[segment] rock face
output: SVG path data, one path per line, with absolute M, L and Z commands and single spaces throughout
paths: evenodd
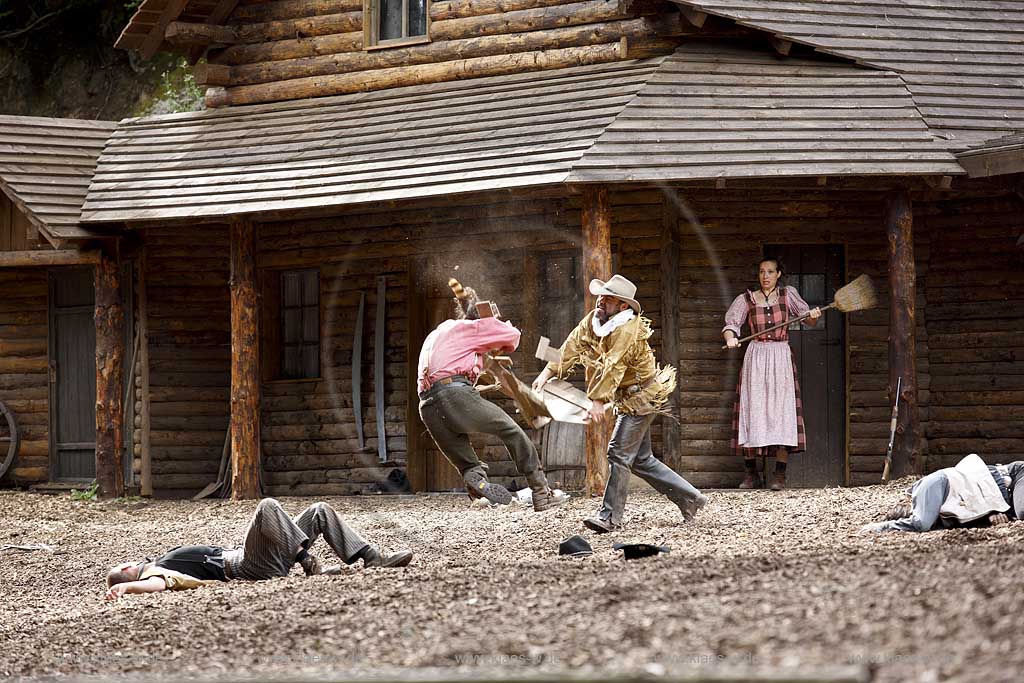
M 1014 570 L 1022 557 L 1024 522 L 986 529 L 860 537 L 855 530 L 903 498 L 908 479 L 887 486 L 817 490 L 710 492 L 711 501 L 692 524 L 683 524 L 675 507 L 659 496 L 635 491 L 627 504 L 627 524 L 622 532 L 598 537 L 579 524 L 598 502 L 578 497 L 560 510 L 535 515 L 528 507 L 479 508 L 462 496 L 358 496 L 327 501 L 385 553 L 407 547 L 417 553 L 410 568 L 397 570 L 346 568 L 343 576 L 304 578 L 298 566 L 288 578 L 256 583 L 235 582 L 187 592 L 127 596 L 116 604 L 103 603 L 104 577 L 109 566 L 189 543 L 238 544 L 257 501 L 88 501 L 0 491 L 0 547 L 45 544 L 53 550 L 0 550 L 0 676 L 160 676 L 181 679 L 232 677 L 484 676 L 561 675 L 623 672 L 691 676 L 700 671 L 722 681 L 745 674 L 799 670 L 803 680 L 867 680 L 840 676 L 834 668 L 876 669 L 874 681 L 1003 681 L 1024 663 L 1014 643 L 1021 593 Z M 671 554 L 626 563 L 611 547 L 614 541 L 670 545 Z M 584 534 L 596 552 L 588 558 L 558 557 L 558 542 L 575 533 Z M 297 515 L 312 499 L 283 498 L 284 509 Z M 336 560 L 321 539 L 312 550 L 329 564 Z
M 130 116 L 186 111 L 198 107 L 202 97 L 187 72 L 174 57 L 164 54 L 144 63 L 123 50 L 115 50 L 113 44 L 133 11 L 125 0 L 29 0 L 23 2 L 4 4 L 4 11 L 10 6 L 10 14 L 0 13 L 0 114 L 115 120 Z

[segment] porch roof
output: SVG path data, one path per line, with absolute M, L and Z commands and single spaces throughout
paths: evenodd
M 994 139 L 958 154 L 958 160 L 971 178 L 986 177 L 1017 173 L 1024 173 L 1024 134 L 1015 134 Z
M 899 76 L 851 65 L 800 60 L 779 61 L 767 53 L 723 47 L 682 48 L 673 56 L 280 103 L 122 121 L 103 153 L 83 209 L 83 220 L 90 223 L 216 218 L 569 182 L 614 182 L 815 175 L 961 175 L 953 155 L 931 136 Z
M 661 58 L 391 89 L 307 100 L 237 107 L 122 121 L 103 153 L 83 210 L 87 222 L 107 222 L 226 216 L 562 183 L 576 162 L 659 66 Z
M 760 0 L 673 0 L 677 4 L 733 20 L 741 25 L 768 32 L 784 40 L 813 47 L 820 52 L 852 59 L 862 64 L 900 73 L 930 128 L 949 137 L 952 149 L 964 149 L 1004 132 L 1024 129 L 1024 14 L 1017 0 Z
M 662 65 L 574 167 L 570 180 L 580 182 L 636 180 L 663 181 L 720 178 L 849 175 L 958 175 L 963 173 L 950 152 L 930 132 L 898 74 L 850 65 L 790 58 L 782 60 L 763 52 L 697 44 L 679 48 Z
M 0 188 L 55 247 L 67 240 L 90 238 L 93 234 L 79 226 L 81 210 L 99 156 L 107 139 L 116 127 L 116 122 L 0 115 Z

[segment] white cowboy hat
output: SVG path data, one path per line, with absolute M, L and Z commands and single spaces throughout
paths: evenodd
M 638 301 L 634 298 L 636 294 L 637 289 L 636 285 L 621 275 L 615 274 L 606 282 L 599 279 L 594 279 L 590 282 L 589 289 L 590 293 L 595 296 L 606 295 L 616 297 L 623 300 L 629 304 L 638 314 L 641 313 L 641 307 Z

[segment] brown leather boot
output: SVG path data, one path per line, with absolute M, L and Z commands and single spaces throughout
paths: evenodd
M 763 488 L 764 483 L 756 467 L 756 461 L 752 460 L 745 460 L 745 468 L 746 474 L 744 479 L 739 486 L 740 489 L 748 489 Z
M 773 491 L 780 491 L 784 489 L 786 484 L 786 474 L 785 470 L 776 470 L 773 476 L 770 488 Z

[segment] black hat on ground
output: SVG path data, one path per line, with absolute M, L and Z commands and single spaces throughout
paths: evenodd
M 639 559 L 653 556 L 662 553 L 670 553 L 670 547 L 666 546 L 660 546 L 643 543 L 628 544 L 616 543 L 612 545 L 615 550 L 623 550 L 625 560 Z
M 577 557 L 587 556 L 593 554 L 593 548 L 586 539 L 578 535 L 574 535 L 561 542 L 559 546 L 559 554 Z

